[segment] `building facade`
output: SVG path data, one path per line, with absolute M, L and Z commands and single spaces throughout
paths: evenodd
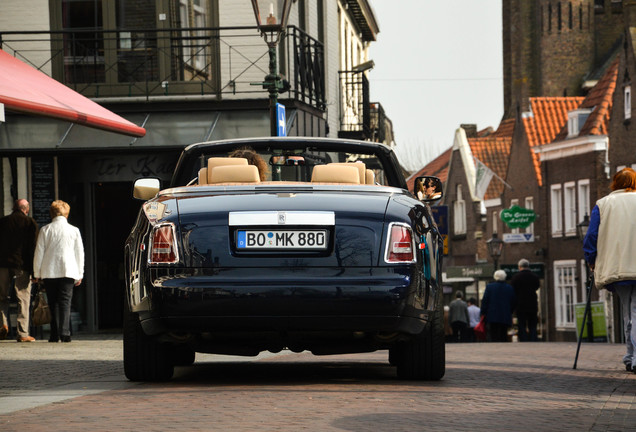
M 270 135 L 269 98 L 262 84 L 270 68 L 267 46 L 256 27 L 250 0 L 77 0 L 6 0 L 0 19 L 1 49 L 146 130 L 144 138 L 133 138 L 57 120 L 7 112 L 5 122 L 0 124 L 0 149 L 4 214 L 10 211 L 14 199 L 25 197 L 31 200 L 34 215 L 40 224 L 48 223 L 48 206 L 53 199 L 63 199 L 71 204 L 70 222 L 81 229 L 86 251 L 86 277 L 75 293 L 73 307 L 81 316 L 82 328 L 90 331 L 121 327 L 123 284 L 123 245 L 141 204 L 131 198 L 130 184 L 136 177 L 151 175 L 168 182 L 179 153 L 185 145 L 208 140 Z M 380 30 L 367 0 L 297 0 L 292 6 L 287 32 L 277 46 L 276 67 L 286 86 L 278 97 L 286 109 L 286 129 L 289 136 L 337 136 L 351 128 L 345 121 L 344 108 L 359 104 L 352 92 L 346 93 L 341 77 L 351 70 L 367 78 L 368 48 Z M 356 112 L 356 122 L 370 126 L 353 136 L 364 140 L 385 136 L 384 127 L 391 122 L 372 122 L 372 108 L 368 97 Z M 282 5 L 282 0 L 271 2 L 276 12 Z

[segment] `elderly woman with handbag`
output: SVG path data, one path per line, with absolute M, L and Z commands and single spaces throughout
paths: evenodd
M 51 204 L 50 211 L 52 222 L 41 229 L 37 240 L 34 258 L 34 281 L 43 281 L 49 302 L 49 306 L 51 313 L 51 329 L 49 342 L 71 342 L 70 327 L 71 302 L 74 286 L 79 286 L 82 282 L 84 267 L 84 251 L 81 236 L 78 228 L 69 224 L 67 219 L 71 208 L 65 201 L 57 200 Z

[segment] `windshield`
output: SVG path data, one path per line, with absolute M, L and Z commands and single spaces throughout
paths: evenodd
M 241 145 L 230 149 L 225 146 L 216 149 L 211 146 L 203 150 L 196 158 L 196 162 L 189 167 L 189 173 L 180 176 L 180 185 L 189 184 L 204 184 L 203 180 L 199 181 L 200 169 L 205 168 L 210 168 L 215 159 L 224 158 L 220 163 L 227 164 L 227 158 L 245 158 L 249 164 L 257 167 L 261 182 L 311 182 L 315 166 L 331 164 L 351 164 L 358 169 L 360 177 L 359 182 L 363 184 L 390 185 L 382 161 L 374 154 L 363 154 L 344 151 L 322 151 L 315 147 L 279 148 L 270 145 L 265 148 L 254 148 L 250 146 Z M 188 165 L 184 165 L 180 168 L 188 170 Z

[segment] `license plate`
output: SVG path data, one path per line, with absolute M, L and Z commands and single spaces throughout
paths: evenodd
M 258 249 L 293 250 L 327 250 L 328 235 L 326 230 L 277 230 L 273 231 L 261 230 L 239 230 L 237 233 L 237 249 L 243 250 Z

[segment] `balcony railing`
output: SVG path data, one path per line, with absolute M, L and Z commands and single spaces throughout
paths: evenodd
M 367 140 L 371 138 L 370 98 L 369 95 L 369 82 L 364 72 L 350 71 L 339 71 L 341 96 L 340 125 L 339 137 Z
M 261 82 L 268 73 L 268 49 L 255 27 L 222 27 L 218 28 L 176 28 L 168 29 L 84 30 L 41 32 L 0 32 L 0 48 L 39 69 L 85 96 L 94 98 L 151 97 L 180 97 L 196 95 L 224 99 L 267 98 L 267 92 L 251 83 Z M 322 43 L 293 26 L 289 26 L 284 42 L 279 45 L 279 58 L 285 59 L 279 67 L 281 72 L 290 83 L 290 90 L 280 97 L 299 100 L 321 110 L 325 110 L 325 94 L 324 49 Z
M 394 140 L 391 120 L 386 115 L 384 109 L 380 103 L 375 102 L 370 104 L 370 140 L 376 142 L 382 142 L 390 145 Z

